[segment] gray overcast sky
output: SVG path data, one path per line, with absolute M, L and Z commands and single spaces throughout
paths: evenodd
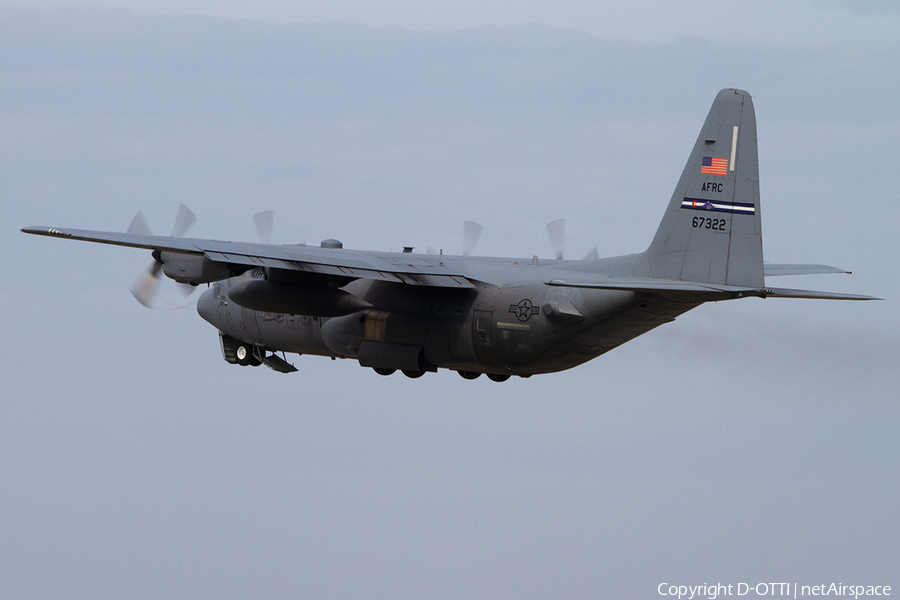
M 90 6 L 125 7 L 143 14 L 190 14 L 252 19 L 278 23 L 336 21 L 429 30 L 442 30 L 494 25 L 504 26 L 531 23 L 581 30 L 604 38 L 660 42 L 689 35 L 724 40 L 751 39 L 803 44 L 839 40 L 900 40 L 900 5 L 892 0 L 761 0 L 750 2 L 738 0 L 691 0 L 676 2 L 641 0 L 622 2 L 611 0 L 569 0 L 557 2 L 510 0 L 475 2 L 468 0 L 431 1 L 401 0 L 343 0 L 331 2 L 200 0 L 12 0 L 7 4 L 24 7 L 85 7 Z
M 699 26 L 729 2 L 689 5 L 690 24 L 644 29 L 626 15 L 605 26 L 598 10 L 509 18 L 448 9 L 446 14 L 359 7 L 354 15 L 296 12 L 254 3 L 255 13 L 215 13 L 198 3 L 189 11 L 299 23 L 147 16 L 108 10 L 26 11 L 0 4 L 0 201 L 3 205 L 0 376 L 0 589 L 10 598 L 298 598 L 657 598 L 658 584 L 789 582 L 900 586 L 895 560 L 900 554 L 900 440 L 896 161 L 899 29 L 889 4 L 800 4 L 810 19 L 769 18 L 778 26 L 747 35 L 725 30 L 708 39 Z M 479 254 L 551 257 L 543 224 L 568 218 L 567 255 L 582 255 L 596 244 L 602 256 L 643 250 L 649 242 L 717 90 L 732 85 L 752 91 L 758 120 L 765 256 L 775 262 L 821 262 L 854 270 L 853 276 L 785 278 L 778 285 L 880 295 L 884 303 L 754 300 L 706 305 L 576 370 L 499 384 L 443 372 L 414 380 L 378 376 L 350 361 L 290 356 L 301 372 L 289 376 L 225 364 L 213 329 L 188 308 L 148 311 L 126 289 L 151 260 L 146 252 L 22 235 L 19 227 L 42 224 L 123 231 L 139 209 L 155 231 L 166 233 L 180 201 L 195 209 L 197 237 L 254 239 L 251 214 L 274 208 L 279 244 L 336 237 L 352 248 L 439 247 L 458 254 L 464 218 L 484 224 Z M 459 30 L 472 25 L 513 23 L 520 19 L 545 25 Z M 750 24 L 771 15 L 776 5 L 754 3 Z M 403 26 L 385 30 L 317 20 Z M 674 23 L 662 2 L 649 15 Z M 809 37 L 784 44 L 790 26 Z M 839 32 L 828 15 L 848 16 Z

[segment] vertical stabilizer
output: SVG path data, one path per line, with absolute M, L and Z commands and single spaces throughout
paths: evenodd
M 641 274 L 656 278 L 755 287 L 764 287 L 756 123 L 752 101 L 748 91 L 725 89 L 718 94 L 712 106 L 657 232 L 641 264 Z

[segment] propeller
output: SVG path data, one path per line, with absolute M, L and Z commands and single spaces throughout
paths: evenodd
M 270 210 L 267 211 L 259 212 L 252 217 L 255 225 L 260 242 L 264 244 L 271 244 L 272 235 L 274 220 L 274 211 Z
M 159 282 L 163 264 L 160 259 L 160 254 L 157 249 L 152 254 L 154 260 L 146 272 L 137 279 L 130 289 L 135 298 L 143 305 L 149 308 L 153 308 L 158 291 Z M 182 237 L 196 221 L 196 217 L 192 211 L 183 204 L 180 204 L 171 235 L 173 237 Z M 153 235 L 142 213 L 138 212 L 127 229 L 127 233 L 137 235 Z M 181 284 L 180 287 L 187 297 L 193 290 L 193 287 L 187 284 Z
M 560 219 L 546 224 L 546 229 L 555 253 L 556 259 L 562 260 L 564 255 L 565 223 L 565 219 Z M 581 260 L 594 260 L 599 259 L 599 251 L 595 245 Z
M 483 228 L 481 225 L 472 221 L 464 221 L 463 228 L 464 243 L 463 244 L 463 255 L 467 257 L 471 255 L 480 238 Z
M 196 216 L 188 207 L 183 204 L 179 204 L 179 207 L 175 222 L 172 230 L 171 237 L 183 237 L 186 232 L 191 228 L 196 221 Z
M 598 249 L 595 245 L 583 258 L 582 260 L 596 260 L 600 259 Z
M 562 260 L 564 256 L 565 224 L 565 219 L 561 219 L 550 222 L 546 225 L 546 229 L 557 260 Z
M 480 238 L 483 228 L 480 224 L 472 221 L 463 221 L 463 255 L 467 257 L 471 255 Z M 442 250 L 436 249 L 430 245 L 426 248 L 426 254 L 442 254 Z

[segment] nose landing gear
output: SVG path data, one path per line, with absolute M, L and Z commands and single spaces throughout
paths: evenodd
M 278 372 L 287 373 L 298 371 L 295 367 L 274 353 L 268 354 L 266 348 L 237 340 L 220 332 L 220 341 L 223 357 L 227 363 L 245 366 L 257 366 L 264 365 Z
M 255 347 L 246 343 L 240 342 L 235 349 L 235 356 L 237 364 L 244 366 L 258 366 L 262 364 L 262 362 L 259 358 L 255 356 Z

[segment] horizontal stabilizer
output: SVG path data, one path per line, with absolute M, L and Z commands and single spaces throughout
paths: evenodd
M 762 289 L 711 283 L 635 277 L 605 277 L 590 281 L 572 281 L 556 279 L 544 283 L 550 286 L 595 289 L 629 291 L 651 293 L 670 293 L 674 292 L 695 293 L 712 293 L 723 294 L 729 297 L 738 297 L 750 295 L 762 295 L 766 291 Z
M 823 265 L 805 264 L 784 264 L 764 263 L 764 276 L 806 275 L 813 274 L 851 274 L 851 272 L 846 270 L 835 267 Z
M 819 299 L 842 300 L 884 300 L 881 298 L 861 295 L 814 291 L 810 290 L 801 290 L 781 288 L 770 288 L 765 295 L 768 297 L 794 298 L 803 299 Z
M 740 298 L 749 296 L 812 299 L 852 300 L 880 300 L 882 299 L 870 296 L 781 288 L 756 288 L 699 282 L 691 282 L 633 277 L 608 277 L 591 281 L 569 281 L 556 279 L 544 283 L 549 286 L 627 291 L 657 294 L 677 294 L 681 293 L 698 294 L 716 294 L 722 299 Z

